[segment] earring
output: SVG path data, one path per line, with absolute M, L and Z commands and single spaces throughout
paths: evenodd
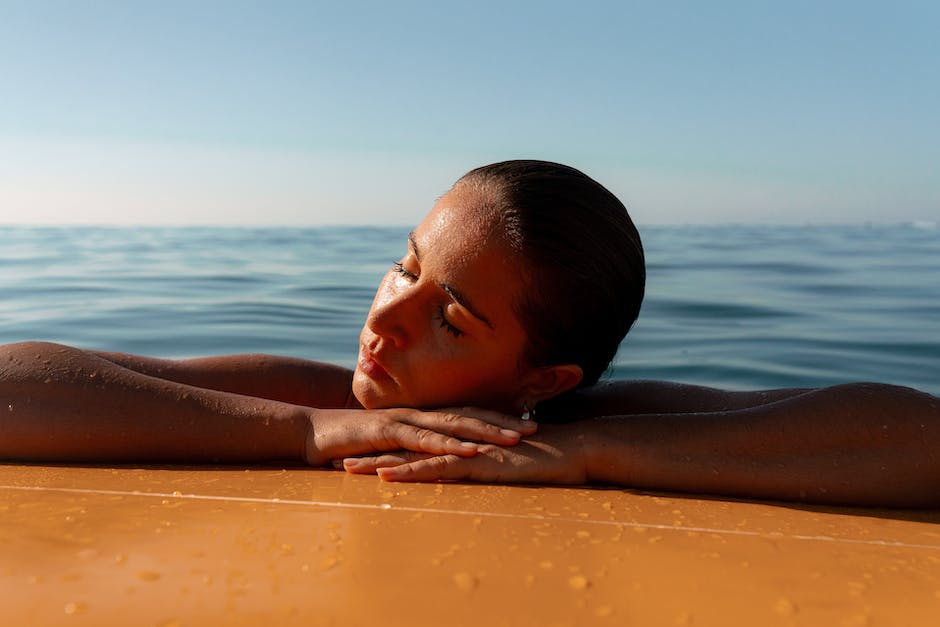
M 523 413 L 520 420 L 526 421 L 530 420 L 534 414 L 534 410 L 530 410 L 527 402 L 523 402 Z

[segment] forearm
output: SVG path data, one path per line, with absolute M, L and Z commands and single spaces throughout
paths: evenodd
M 239 462 L 277 460 L 302 460 L 309 421 L 304 408 L 280 402 L 195 387 L 139 373 L 85 351 L 50 344 L 30 343 L 3 347 L 0 374 L 0 459 L 46 461 L 142 461 Z
M 594 419 L 583 423 L 585 460 L 589 479 L 643 488 L 750 497 L 863 505 L 940 506 L 940 400 L 907 388 L 859 384 L 813 391 L 756 407 L 726 412 L 648 415 Z

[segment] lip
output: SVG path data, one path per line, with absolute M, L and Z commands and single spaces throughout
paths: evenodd
M 376 380 L 394 380 L 386 369 L 375 357 L 371 350 L 363 345 L 360 349 L 358 364 L 360 370 L 371 379 Z

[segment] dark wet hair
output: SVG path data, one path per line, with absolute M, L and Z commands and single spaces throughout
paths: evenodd
M 522 273 L 526 291 L 516 311 L 529 337 L 529 346 L 525 359 L 533 366 L 576 364 L 584 371 L 580 388 L 593 385 L 609 366 L 621 342 L 639 314 L 645 287 L 645 260 L 640 236 L 624 205 L 606 188 L 576 169 L 552 162 L 529 160 L 516 160 L 492 164 L 472 170 L 460 179 L 456 185 L 469 185 L 481 192 L 488 209 L 496 210 L 503 231 L 523 261 Z

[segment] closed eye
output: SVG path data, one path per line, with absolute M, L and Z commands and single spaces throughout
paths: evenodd
M 444 307 L 441 303 L 438 307 L 437 315 L 435 317 L 440 323 L 440 327 L 444 329 L 456 338 L 458 338 L 465 334 L 463 331 L 449 322 L 445 314 Z
M 392 267 L 393 271 L 403 276 L 412 281 L 418 280 L 418 276 L 405 268 L 402 262 L 395 262 Z

